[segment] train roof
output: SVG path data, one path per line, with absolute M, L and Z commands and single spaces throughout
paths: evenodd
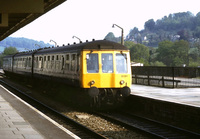
M 42 54 L 52 53 L 67 52 L 79 51 L 86 50 L 128 50 L 128 48 L 123 45 L 122 45 L 118 43 L 106 40 L 99 40 L 95 41 L 87 42 L 82 43 L 69 45 L 65 45 L 60 47 L 48 48 L 41 48 L 37 50 L 25 52 L 21 52 L 13 55 L 4 56 L 6 57 L 10 57 L 15 56 L 15 57 L 28 56 L 32 56 L 33 54 L 37 55 Z
M 109 50 L 128 50 L 128 48 L 118 43 L 112 42 L 113 41 L 101 40 L 97 40 L 99 41 L 94 41 L 82 43 L 70 45 L 64 45 L 66 46 L 52 48 L 46 49 L 41 50 L 36 53 L 36 55 L 39 54 L 51 53 L 66 52 L 74 51 L 91 50 L 106 50 L 104 49 Z

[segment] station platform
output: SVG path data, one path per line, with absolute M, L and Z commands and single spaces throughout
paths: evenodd
M 142 85 L 132 84 L 131 89 L 131 94 L 133 95 L 145 97 L 159 100 L 171 102 L 175 103 L 182 104 L 195 107 L 200 107 L 200 88 L 173 88 L 175 89 L 167 88 L 156 87 L 150 86 L 146 86 Z
M 80 138 L 71 132 L 64 128 L 60 125 L 31 106 L 16 96 L 12 94 L 12 93 L 2 86 L 0 84 L 0 139 L 65 139 Z

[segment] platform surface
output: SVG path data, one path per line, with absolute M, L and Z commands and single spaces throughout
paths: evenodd
M 165 88 L 149 86 L 140 85 L 132 84 L 131 89 L 131 94 L 134 95 L 146 97 L 160 100 L 172 102 L 181 104 L 188 105 L 196 107 L 200 107 L 200 88 L 173 88 L 175 89 Z
M 48 118 L 40 112 L 36 110 L 35 110 L 18 98 L 12 95 L 10 91 L 6 90 L 3 86 L 0 85 L 0 139 L 65 139 L 80 138 L 75 135 L 66 129 L 65 129 L 60 125 L 55 124 L 56 122 L 49 118 Z

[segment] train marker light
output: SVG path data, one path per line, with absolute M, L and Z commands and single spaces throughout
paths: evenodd
M 94 85 L 95 83 L 95 81 L 93 79 L 91 82 L 90 80 L 90 85 Z
M 123 80 L 122 80 L 120 81 L 120 85 L 122 85 L 126 82 Z

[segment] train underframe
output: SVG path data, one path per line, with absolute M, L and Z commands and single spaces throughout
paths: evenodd
M 90 102 L 90 107 L 97 108 L 101 108 L 104 106 L 108 107 L 106 106 L 116 107 L 119 105 L 123 104 L 124 100 L 129 96 L 131 91 L 129 87 L 117 88 L 103 88 L 91 87 L 88 89 L 83 89 L 85 90 L 85 94 L 88 94 L 89 98 L 88 98 Z M 75 87 L 77 90 L 79 83 L 77 80 L 64 79 L 52 77 L 45 76 L 34 74 L 34 77 L 36 77 L 36 78 L 32 78 L 31 75 L 28 76 L 24 74 L 19 74 L 10 72 L 6 72 L 6 74 L 15 77 L 23 77 L 18 79 L 25 79 L 34 82 L 46 82 L 47 84 L 52 82 L 52 80 L 54 85 L 56 81 L 58 83 L 64 83 L 64 87 L 66 83 L 67 85 L 77 86 Z M 70 92 L 65 92 L 68 93 Z M 41 81 L 38 81 L 39 80 Z M 80 93 L 79 94 L 80 96 Z
M 103 105 L 110 106 L 108 105 L 112 106 L 115 106 L 123 104 L 124 100 L 129 96 L 131 91 L 129 87 L 117 88 L 100 88 L 92 87 L 88 89 L 88 93 L 90 98 L 90 106 L 93 107 L 102 107 Z

